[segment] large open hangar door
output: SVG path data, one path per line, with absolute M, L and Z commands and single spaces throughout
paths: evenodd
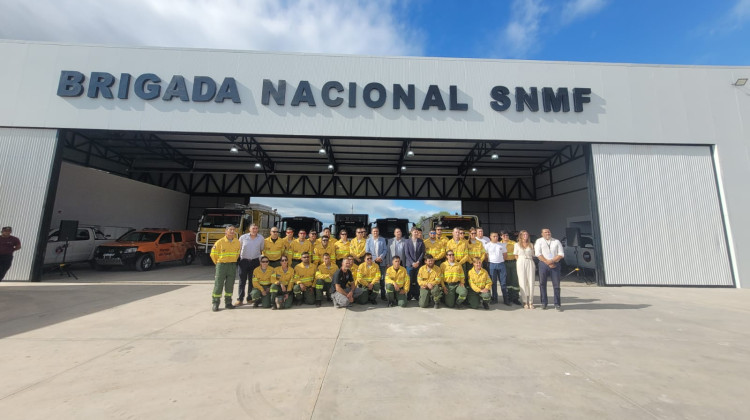
M 478 215 L 482 224 L 490 231 L 526 229 L 536 236 L 542 227 L 551 227 L 555 236 L 562 239 L 571 222 L 580 222 L 583 233 L 591 233 L 591 215 L 587 189 L 588 145 L 575 143 L 545 142 L 355 138 L 279 137 L 255 135 L 132 132 L 93 130 L 66 130 L 61 133 L 64 160 L 69 164 L 98 169 L 142 185 L 120 195 L 132 202 L 143 201 L 146 187 L 177 194 L 185 203 L 182 211 L 170 210 L 171 215 L 181 217 L 180 228 L 195 230 L 202 209 L 233 203 L 262 202 L 262 197 L 461 200 L 464 213 Z M 148 213 L 156 210 L 144 208 L 139 212 Z

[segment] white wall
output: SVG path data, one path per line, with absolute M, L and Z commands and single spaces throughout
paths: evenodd
M 155 228 L 184 229 L 187 215 L 189 195 L 135 181 L 94 169 L 82 167 L 64 162 L 62 165 L 51 225 L 53 228 L 59 226 L 60 220 L 78 220 L 80 224 L 89 224 L 105 226 L 118 226 L 138 228 L 150 227 Z
M 46 199 L 57 141 L 57 130 L 0 128 L 0 182 L 0 226 L 12 226 L 14 235 L 21 241 L 21 250 L 15 252 L 11 269 L 6 273 L 5 280 L 30 280 L 32 275 L 32 267 L 35 256 L 41 222 Z
M 541 229 L 550 227 L 553 237 L 561 240 L 565 235 L 568 217 L 590 216 L 589 191 L 584 190 L 572 193 L 537 201 L 515 201 L 516 230 L 526 230 L 533 235 L 540 236 Z

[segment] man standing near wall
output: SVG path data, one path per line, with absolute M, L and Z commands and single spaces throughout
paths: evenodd
M 388 264 L 387 256 L 388 252 L 387 244 L 384 238 L 379 236 L 379 228 L 373 227 L 371 231 L 371 237 L 367 239 L 366 246 L 366 253 L 372 254 L 373 262 L 379 266 L 380 272 L 380 281 L 379 279 L 381 299 L 385 301 L 385 284 L 384 282 L 385 274 Z
M 210 252 L 210 257 L 216 266 L 215 271 L 215 282 L 212 297 L 212 311 L 218 311 L 222 290 L 224 290 L 225 305 L 226 309 L 233 309 L 232 301 L 232 295 L 237 267 L 237 261 L 239 257 L 241 246 L 239 240 L 235 240 L 235 226 L 228 226 L 225 231 L 225 236 L 216 241 Z
M 250 292 L 252 289 L 252 277 L 254 270 L 260 266 L 260 258 L 264 249 L 265 242 L 263 237 L 258 234 L 259 229 L 256 224 L 251 224 L 248 229 L 248 233 L 241 235 L 239 241 L 241 247 L 240 251 L 239 272 L 240 281 L 238 291 L 238 299 L 235 303 L 236 306 L 241 306 L 246 296 L 245 286 L 247 283 L 247 297 L 249 303 Z
M 542 309 L 546 310 L 548 305 L 547 290 L 547 281 L 550 277 L 553 284 L 555 309 L 559 312 L 562 312 L 560 290 L 561 269 L 559 263 L 564 257 L 564 251 L 561 243 L 559 240 L 552 238 L 550 229 L 544 228 L 541 232 L 542 237 L 536 240 L 534 247 L 536 256 L 539 260 L 538 266 Z
M 516 265 L 517 265 L 514 253 L 514 247 L 516 243 L 514 240 L 510 239 L 508 231 L 502 230 L 500 233 L 501 237 L 501 241 L 506 247 L 507 252 L 505 260 L 505 266 L 507 274 L 507 279 L 506 283 L 510 300 L 510 302 L 514 303 L 520 306 L 522 304 L 519 299 L 520 295 L 520 288 Z
M 16 237 L 11 235 L 12 229 L 9 225 L 2 228 L 0 235 L 0 280 L 1 282 L 12 265 L 13 253 L 21 249 L 21 241 Z
M 411 231 L 411 236 L 410 240 L 406 242 L 405 250 L 406 262 L 405 267 L 409 276 L 410 286 L 408 299 L 419 299 L 420 293 L 420 288 L 417 279 L 418 270 L 424 258 L 425 252 L 425 246 L 423 240 L 418 237 L 419 228 L 413 227 Z

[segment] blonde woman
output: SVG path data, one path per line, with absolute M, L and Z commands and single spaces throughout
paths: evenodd
M 514 247 L 514 254 L 517 261 L 516 265 L 520 288 L 521 299 L 525 309 L 534 309 L 533 300 L 533 295 L 535 275 L 534 257 L 535 251 L 532 243 L 531 245 L 529 233 L 523 229 L 519 234 L 517 242 Z

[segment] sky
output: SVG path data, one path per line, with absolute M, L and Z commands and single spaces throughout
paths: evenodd
M 492 1 L 408 0 L 347 1 L 340 0 L 0 0 L 0 38 L 63 43 L 225 49 L 388 56 L 418 56 L 559 61 L 742 66 L 750 66 L 750 0 L 496 0 Z M 276 207 L 283 216 L 311 215 L 312 210 L 326 223 L 332 222 L 332 213 L 362 212 L 375 217 L 393 217 L 405 214 L 413 221 L 438 211 L 460 212 L 460 203 L 447 201 L 366 200 L 324 200 L 306 201 L 262 198 L 255 201 Z

